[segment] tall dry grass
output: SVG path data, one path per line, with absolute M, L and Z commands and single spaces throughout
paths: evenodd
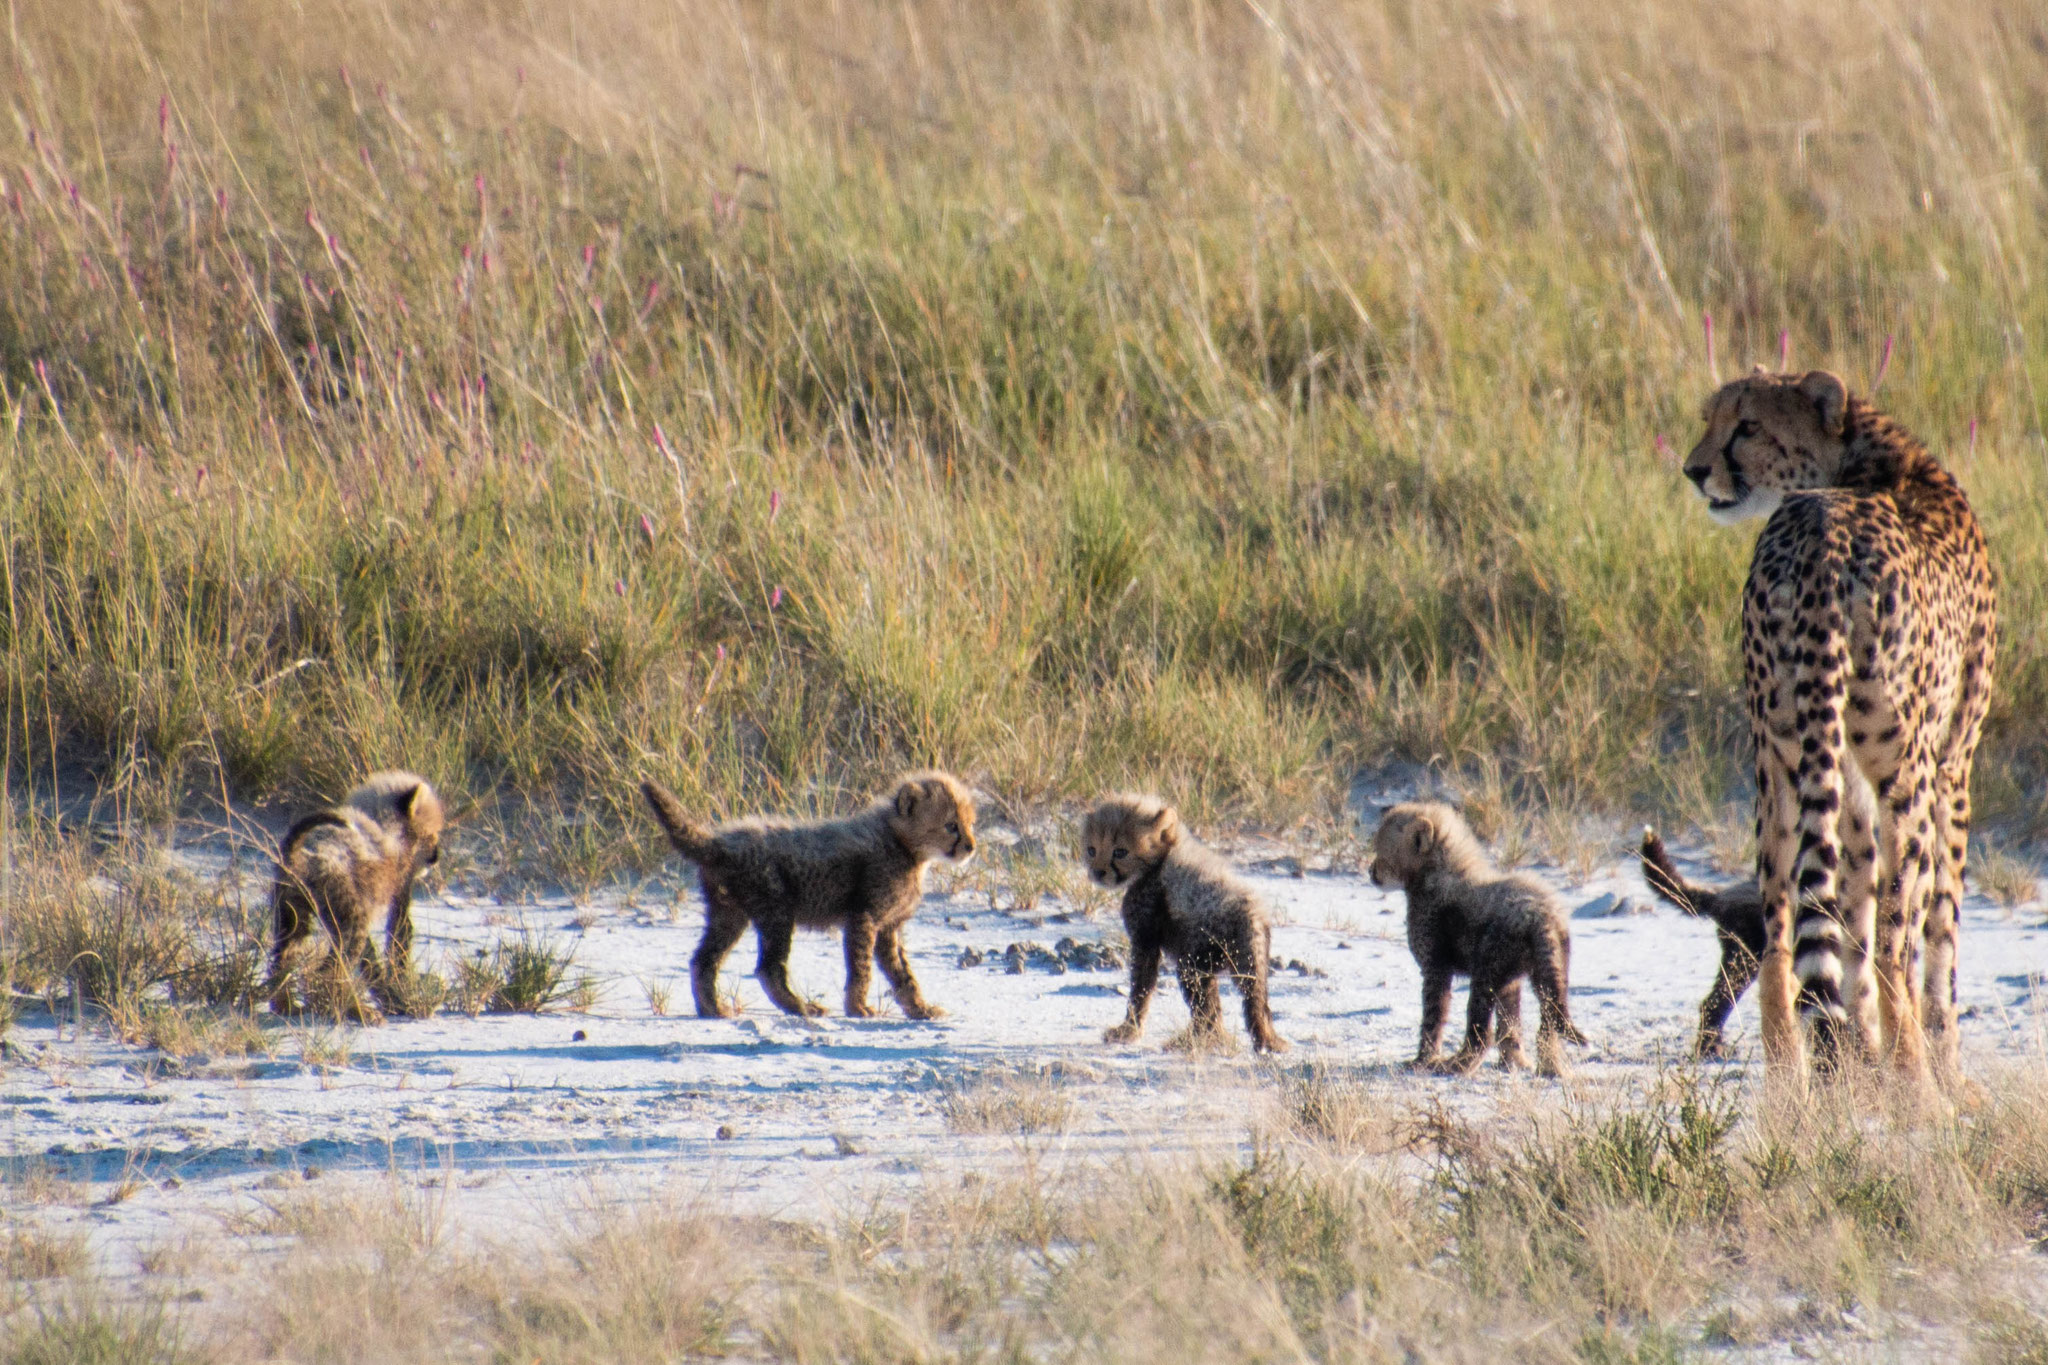
M 366 766 L 404 761 L 452 791 L 527 811 L 538 857 L 594 876 L 618 864 L 632 776 L 653 772 L 703 810 L 836 804 L 908 761 L 963 767 L 1008 803 L 1155 784 L 1204 812 L 1281 820 L 1333 809 L 1350 771 L 1395 755 L 1481 775 L 1513 801 L 1706 817 L 1744 781 L 1733 602 L 1749 539 L 1703 519 L 1655 438 L 1685 447 L 1710 378 L 1779 353 L 1871 383 L 1887 335 L 1898 341 L 1880 396 L 1957 466 L 1990 528 L 2010 621 L 1978 790 L 1987 817 L 2039 829 L 2048 675 L 2042 548 L 2048 28 L 2022 0 L 1444 3 L 795 4 L 450 2 L 384 7 L 17 1 L 0 44 L 0 653 L 10 780 L 42 801 L 87 788 L 149 817 L 215 792 L 253 799 L 339 790 Z

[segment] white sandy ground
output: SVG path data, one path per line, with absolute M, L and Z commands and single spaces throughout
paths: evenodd
M 930 895 L 908 939 L 926 995 L 952 1011 L 941 1023 L 906 1022 L 878 991 L 885 1018 L 839 1018 L 843 958 L 835 936 L 800 936 L 792 976 L 834 1014 L 812 1023 L 781 1016 L 752 979 L 751 937 L 728 960 L 722 984 L 746 1006 L 739 1020 L 699 1020 L 690 1012 L 687 965 L 700 925 L 698 906 L 646 888 L 602 899 L 517 906 L 447 892 L 416 903 L 422 962 L 470 953 L 524 927 L 574 944 L 576 964 L 603 982 L 598 1004 L 585 1014 L 442 1016 L 347 1032 L 348 1059 L 322 1069 L 299 1058 L 309 1036 L 332 1043 L 336 1031 L 277 1025 L 277 1054 L 178 1065 L 38 1011 L 16 1025 L 0 1070 L 0 1216 L 83 1233 L 104 1272 L 129 1277 L 149 1249 L 239 1224 L 290 1189 L 399 1183 L 433 1190 L 451 1224 L 501 1242 L 559 1234 L 570 1211 L 658 1194 L 778 1217 L 834 1218 L 919 1184 L 1028 1159 L 1051 1164 L 1240 1151 L 1272 1108 L 1276 1067 L 1247 1053 L 1193 1058 L 1162 1049 L 1187 1016 L 1168 977 L 1140 1045 L 1105 1046 L 1100 1035 L 1124 1013 L 1123 972 L 1005 973 L 999 951 L 1015 940 L 1097 939 L 1119 928 L 1113 906 L 1089 923 L 1050 897 L 1027 914 L 1001 913 L 970 894 Z M 1394 1106 L 1515 1111 L 1559 1094 L 1559 1082 L 1487 1071 L 1468 1080 L 1407 1075 L 1419 1016 L 1419 976 L 1402 938 L 1402 900 L 1353 871 L 1316 871 L 1314 859 L 1247 864 L 1275 911 L 1274 954 L 1320 973 L 1274 972 L 1276 1025 L 1295 1046 L 1278 1068 L 1321 1067 L 1367 1081 Z M 1622 896 L 1643 913 L 1573 918 L 1571 1010 L 1593 1045 L 1575 1052 L 1571 1092 L 1594 1099 L 1684 1055 L 1717 960 L 1712 926 L 1651 902 L 1629 858 L 1572 883 L 1554 868 L 1535 868 L 1574 907 Z M 2048 934 L 2039 900 L 2009 912 L 1974 894 L 1965 907 L 1961 986 L 1967 1059 L 2044 1054 Z M 1076 1103 L 1065 1132 L 1036 1141 L 949 1132 L 943 1106 L 948 1088 L 1015 1071 L 1056 1077 Z M 1753 992 L 1732 1021 L 1742 1060 L 1719 1065 L 1747 1080 L 1757 1071 Z M 651 1012 L 645 982 L 669 986 L 671 1018 Z M 1225 988 L 1226 1022 L 1242 1038 L 1234 994 Z M 957 965 L 968 946 L 990 955 L 985 966 Z

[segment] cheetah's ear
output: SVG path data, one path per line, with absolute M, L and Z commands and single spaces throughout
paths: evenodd
M 1410 840 L 1415 853 L 1419 855 L 1427 852 L 1438 842 L 1439 834 L 1431 820 L 1416 820 L 1411 829 Z
M 906 781 L 899 786 L 895 795 L 894 804 L 897 815 L 902 818 L 909 818 L 917 807 L 924 793 L 923 783 L 915 781 Z
M 1832 372 L 1816 370 L 1805 374 L 1797 385 L 1799 392 L 1815 404 L 1823 427 L 1830 435 L 1839 436 L 1845 432 L 1847 394 L 1845 382 Z
M 1170 848 L 1178 842 L 1180 837 L 1180 821 L 1175 807 L 1165 806 L 1150 823 L 1160 846 Z
M 397 814 L 403 819 L 410 820 L 421 789 L 420 785 L 416 785 L 397 795 L 394 804 Z

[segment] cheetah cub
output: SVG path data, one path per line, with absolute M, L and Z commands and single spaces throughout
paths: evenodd
M 292 1009 L 288 962 L 317 928 L 324 929 L 336 945 L 318 993 L 337 1013 L 361 1023 L 382 1023 L 382 1012 L 365 997 L 368 991 L 394 1009 L 393 986 L 404 981 L 410 967 L 412 887 L 418 872 L 438 861 L 445 816 L 435 791 L 424 779 L 406 771 L 375 772 L 338 805 L 299 820 L 282 839 L 272 897 L 273 937 L 269 975 L 263 988 L 273 1011 L 282 1014 Z M 385 919 L 386 961 L 380 966 L 370 935 L 371 922 L 381 910 Z
M 716 1000 L 716 977 L 725 956 L 751 923 L 758 946 L 756 977 L 778 1008 L 793 1015 L 820 1016 L 825 1008 L 796 994 L 788 982 L 788 963 L 795 928 L 842 928 L 846 961 L 845 1012 L 850 1017 L 870 1017 L 870 957 L 880 967 L 906 1017 L 923 1020 L 941 1018 L 945 1012 L 924 999 L 909 964 L 901 937 L 921 898 L 925 868 L 936 858 L 964 865 L 975 853 L 975 804 L 965 787 L 952 775 L 936 771 L 906 774 L 891 795 L 856 815 L 829 821 L 800 823 L 765 817 L 737 820 L 712 830 L 689 819 L 670 792 L 649 780 L 642 791 L 677 852 L 698 866 L 707 915 L 705 931 L 692 961 L 692 984 L 698 1016 L 711 1019 L 732 1014 Z
M 1415 1066 L 1467 1075 L 1480 1065 L 1493 1040 L 1496 1010 L 1500 1014 L 1499 1063 L 1503 1071 L 1527 1066 L 1520 1033 L 1520 981 L 1529 977 L 1539 1003 L 1538 1070 L 1545 1075 L 1562 1074 L 1561 1040 L 1585 1046 L 1587 1040 L 1570 1020 L 1567 1001 L 1570 937 L 1565 911 L 1553 893 L 1531 878 L 1497 873 L 1461 816 L 1447 804 L 1404 803 L 1388 810 L 1373 838 L 1372 881 L 1379 887 L 1401 886 L 1407 894 L 1407 941 L 1423 975 L 1423 1019 Z M 1455 974 L 1470 977 L 1467 1030 L 1462 1048 L 1445 1062 L 1438 1055 Z
M 1195 1038 L 1216 1037 L 1222 1032 L 1218 974 L 1231 974 L 1242 1000 L 1247 1029 L 1256 1051 L 1281 1052 L 1290 1046 L 1274 1029 L 1268 1002 L 1270 931 L 1267 911 L 1251 888 L 1233 874 L 1223 860 L 1186 833 L 1175 810 L 1152 796 L 1120 795 L 1105 799 L 1083 822 L 1084 857 L 1090 878 L 1097 886 L 1123 890 L 1122 916 L 1131 947 L 1131 988 L 1125 1021 L 1104 1034 L 1107 1043 L 1131 1042 L 1140 1038 L 1164 954 L 1174 957 Z
M 1755 879 L 1739 881 L 1719 890 L 1686 882 L 1655 830 L 1645 827 L 1639 855 L 1645 882 L 1655 894 L 1686 913 L 1714 921 L 1720 949 L 1720 963 L 1715 981 L 1702 1003 L 1695 1051 L 1700 1057 L 1728 1057 L 1724 1031 L 1727 1019 L 1740 997 L 1756 979 L 1767 941 L 1761 891 Z

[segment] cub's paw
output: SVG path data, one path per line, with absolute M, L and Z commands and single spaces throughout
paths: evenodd
M 844 1012 L 847 1018 L 874 1018 L 877 1012 L 864 1001 L 855 1000 L 847 1000 Z M 822 1014 L 824 1010 L 820 1009 L 818 1013 Z
M 942 1007 L 930 1004 L 924 1004 L 915 1006 L 904 1006 L 904 1013 L 908 1019 L 923 1021 L 936 1021 L 948 1017 L 949 1011 Z
M 1111 1028 L 1105 1031 L 1103 1038 L 1104 1042 L 1114 1044 L 1136 1042 L 1142 1033 L 1138 1026 L 1126 1023 Z
M 1291 1045 L 1288 1041 L 1276 1034 L 1269 1034 L 1255 1041 L 1254 1050 L 1271 1054 L 1282 1053 L 1291 1050 Z

